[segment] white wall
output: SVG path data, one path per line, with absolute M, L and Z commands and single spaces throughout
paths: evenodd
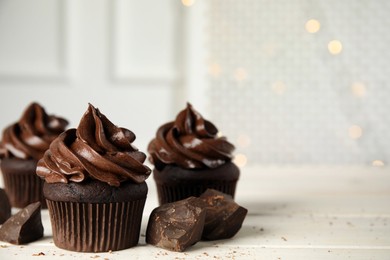
M 196 0 L 192 6 L 186 7 L 178 0 L 157 1 L 115 0 L 29 0 L 1 0 L 0 8 L 0 129 L 17 120 L 27 104 L 34 100 L 39 101 L 48 111 L 69 118 L 72 126 L 76 126 L 88 103 L 93 103 L 115 123 L 136 132 L 138 148 L 144 150 L 160 124 L 173 119 L 189 100 L 206 118 L 213 121 L 217 126 L 237 147 L 236 153 L 241 155 L 240 164 L 277 164 L 388 164 L 390 156 L 390 119 L 387 114 L 390 109 L 390 89 L 388 82 L 390 53 L 387 49 L 390 44 L 388 36 L 390 1 L 336 1 L 307 0 L 289 1 L 248 0 L 244 1 Z M 309 18 L 318 20 L 321 26 L 317 33 L 309 33 L 304 27 Z M 329 52 L 328 45 L 331 40 L 339 40 L 343 46 L 342 52 L 334 55 Z
M 123 1 L 91 0 L 83 1 L 38 0 L 2 0 L 0 4 L 0 94 L 0 130 L 17 120 L 26 106 L 32 101 L 38 101 L 46 108 L 47 112 L 63 116 L 69 119 L 73 128 L 77 125 L 89 102 L 96 106 L 116 124 L 131 129 L 137 136 L 136 145 L 145 151 L 148 142 L 153 137 L 158 126 L 167 121 L 173 119 L 179 108 L 184 107 L 186 97 L 182 77 L 183 73 L 182 37 L 184 16 L 183 11 L 184 7 L 176 1 Z

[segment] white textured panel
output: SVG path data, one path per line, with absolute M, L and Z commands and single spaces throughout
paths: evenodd
M 62 77 L 64 72 L 65 67 L 64 28 L 64 13 L 63 2 L 59 0 L 33 0 L 29 1 L 17 0 L 4 0 L 0 2 L 0 77 L 3 79 L 9 78 L 18 80 L 22 78 L 34 78 L 41 79 Z
M 213 119 L 221 131 L 229 137 L 237 146 L 237 151 L 246 155 L 249 163 L 279 163 L 283 164 L 296 163 L 370 164 L 375 160 L 381 160 L 386 164 L 390 164 L 390 118 L 387 113 L 390 109 L 389 67 L 390 54 L 389 19 L 390 1 L 311 1 L 307 0 L 289 1 L 247 0 L 249 1 L 209 1 L 206 31 L 209 62 L 206 66 L 209 70 L 208 83 L 209 110 Z M 307 20 L 315 18 L 322 24 L 318 33 L 311 34 L 304 29 Z M 332 55 L 328 50 L 328 43 L 333 40 L 339 40 L 344 48 L 339 55 Z
M 111 48 L 112 48 L 113 77 L 117 80 L 139 80 L 143 81 L 174 80 L 177 76 L 176 58 L 178 45 L 176 37 L 178 25 L 178 18 L 177 5 L 172 1 L 154 1 L 118 0 L 113 2 L 112 19 L 113 32 Z

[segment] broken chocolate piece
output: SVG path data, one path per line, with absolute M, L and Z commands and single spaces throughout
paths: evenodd
M 8 197 L 6 193 L 3 189 L 0 188 L 0 224 L 4 223 L 11 215 L 11 208 L 10 203 Z
M 29 205 L 21 210 L 16 214 L 8 219 L 0 228 L 0 241 L 8 242 L 14 244 L 23 244 L 31 242 L 43 237 L 43 228 L 41 218 L 41 202 L 36 202 Z
M 194 197 L 189 197 L 189 198 L 171 203 L 168 203 L 154 209 L 151 214 L 149 220 L 146 233 L 146 242 L 153 245 L 169 250 L 182 252 L 188 247 L 198 242 L 201 238 L 205 220 L 206 212 L 204 208 L 199 205 L 199 199 Z
M 206 214 L 205 225 L 202 236 L 202 239 L 208 240 L 212 240 L 225 239 L 233 237 L 240 229 L 245 218 L 248 210 L 236 204 L 231 196 L 218 191 L 213 189 L 208 189 L 199 197 L 206 205 Z

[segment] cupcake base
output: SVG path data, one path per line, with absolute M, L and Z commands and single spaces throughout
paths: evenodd
M 147 186 L 145 182 L 140 184 L 128 183 L 123 184 L 119 187 L 112 187 L 105 183 L 97 181 L 90 181 L 86 183 L 68 183 L 70 184 L 59 183 L 51 184 L 45 183 L 44 188 L 44 193 L 46 197 L 50 216 L 53 233 L 53 239 L 56 246 L 63 249 L 80 252 L 104 252 L 121 250 L 132 247 L 138 244 L 143 211 L 147 194 Z
M 199 196 L 208 189 L 214 189 L 230 195 L 234 198 L 237 183 L 239 176 L 239 169 L 234 163 L 230 162 L 213 169 L 205 169 L 197 170 L 185 169 L 172 165 L 167 165 L 161 170 L 154 169 L 153 176 L 156 183 L 159 201 L 160 205 L 184 199 L 193 196 Z
M 14 207 L 23 208 L 30 204 L 34 202 L 40 201 L 43 208 L 47 208 L 46 201 L 43 196 L 42 190 L 44 181 L 39 177 L 36 174 L 37 161 L 32 159 L 28 160 L 19 159 L 15 158 L 3 158 L 0 163 L 1 171 L 3 176 L 4 184 L 4 188 L 9 198 L 10 204 Z
M 56 246 L 63 249 L 80 252 L 104 252 L 121 250 L 132 247 L 138 244 L 142 214 L 145 202 L 145 199 L 128 202 L 112 203 L 87 203 L 47 201 L 51 219 L 53 234 L 53 239 Z

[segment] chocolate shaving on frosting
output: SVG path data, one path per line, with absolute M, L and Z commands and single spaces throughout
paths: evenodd
M 187 107 L 177 115 L 176 120 L 163 125 L 158 130 L 156 136 L 150 143 L 148 147 L 148 151 L 151 155 L 150 161 L 158 168 L 162 168 L 168 164 L 174 164 L 188 169 L 211 168 L 215 168 L 231 160 L 234 146 L 227 141 L 225 137 L 217 137 L 218 129 L 209 121 L 204 119 L 198 112 L 194 110 L 191 104 L 187 103 Z
M 119 186 L 121 182 L 131 180 L 136 183 L 141 183 L 147 178 L 151 171 L 147 166 L 142 165 L 147 156 L 131 144 L 135 139 L 135 135 L 128 129 L 117 127 L 111 122 L 96 108 L 89 104 L 88 109 L 82 118 L 77 129 L 69 129 L 52 142 L 49 149 L 38 163 L 37 170 L 37 174 L 47 182 L 52 183 L 82 182 L 89 177 L 107 183 L 112 186 Z
M 0 146 L 0 158 L 10 158 L 15 157 L 23 159 L 34 159 L 38 160 L 43 156 L 44 152 L 48 149 L 50 144 L 58 135 L 64 131 L 68 123 L 65 119 L 51 115 L 46 114 L 45 110 L 37 103 L 32 103 L 27 107 L 19 121 L 7 127 L 3 132 L 3 137 Z

